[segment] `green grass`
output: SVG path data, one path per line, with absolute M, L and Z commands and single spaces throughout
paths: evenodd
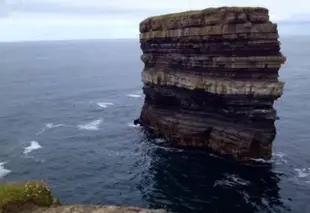
M 154 20 L 158 20 L 166 18 L 171 18 L 185 16 L 189 16 L 197 14 L 201 14 L 202 12 L 202 10 L 189 10 L 191 11 L 186 11 L 175 13 L 173 13 L 161 15 L 150 17 L 150 18 Z
M 6 184 L 0 185 L 0 213 L 13 212 L 19 208 L 23 206 L 37 206 L 48 207 L 52 205 L 54 201 L 52 194 L 49 188 L 45 183 L 37 181 L 27 182 L 23 184 Z
M 259 11 L 263 11 L 267 12 L 269 11 L 265 8 L 261 7 L 217 7 L 213 8 L 208 8 L 201 10 L 196 10 L 186 11 L 175 13 L 154 16 L 147 19 L 152 19 L 152 21 L 155 21 L 168 18 L 178 18 L 184 16 L 190 16 L 198 14 L 211 14 L 221 12 L 246 12 Z

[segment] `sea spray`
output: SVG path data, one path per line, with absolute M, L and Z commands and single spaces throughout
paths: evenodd
M 27 147 L 25 147 L 23 154 L 27 155 L 28 154 L 35 150 L 41 149 L 43 147 L 36 141 L 31 141 L 29 146 Z

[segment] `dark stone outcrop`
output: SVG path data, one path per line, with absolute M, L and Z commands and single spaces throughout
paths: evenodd
M 273 107 L 274 101 L 282 95 L 284 83 L 278 80 L 278 71 L 286 59 L 280 52 L 280 43 L 276 24 L 270 22 L 267 8 L 235 7 L 222 7 L 220 8 L 211 8 L 199 11 L 191 11 L 148 18 L 140 23 L 140 41 L 143 54 L 141 58 L 145 65 L 142 75 L 144 86 L 145 101 L 140 117 L 137 121 L 149 131 L 170 141 L 177 145 L 210 149 L 218 153 L 231 156 L 238 160 L 248 160 L 252 158 L 261 158 L 267 160 L 271 158 L 272 144 L 276 134 L 274 122 L 276 118 L 276 111 Z

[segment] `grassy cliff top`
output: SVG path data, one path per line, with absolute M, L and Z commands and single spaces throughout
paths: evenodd
M 201 10 L 196 10 L 186 11 L 161 15 L 150 17 L 146 19 L 145 20 L 145 21 L 148 20 L 156 21 L 164 19 L 177 18 L 179 18 L 185 16 L 189 16 L 202 14 L 209 15 L 207 14 L 222 13 L 236 12 L 240 13 L 245 12 L 243 13 L 259 12 L 268 13 L 268 9 L 263 7 L 217 7 L 215 8 L 208 8 Z
M 4 184 L 0 184 L 0 213 L 43 213 L 41 212 L 50 213 L 71 213 L 75 212 L 102 213 L 166 213 L 166 210 L 151 210 L 134 207 L 109 206 L 83 205 L 68 205 L 61 206 L 58 200 L 53 199 L 52 194 L 48 186 L 44 182 L 38 181 L 30 181 L 32 182 L 20 183 Z
M 24 206 L 42 206 L 47 207 L 53 205 L 53 198 L 51 192 L 49 188 L 45 183 L 37 181 L 31 181 L 33 182 L 28 182 L 21 184 L 17 183 L 11 184 L 6 184 L 0 185 L 0 213 L 14 212 L 18 212 L 18 209 Z

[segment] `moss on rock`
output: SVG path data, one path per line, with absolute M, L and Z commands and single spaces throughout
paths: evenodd
M 24 183 L 18 183 L 6 184 L 0 185 L 0 213 L 9 213 L 18 212 L 25 207 L 30 207 L 28 208 L 37 207 L 48 207 L 52 205 L 54 201 L 52 194 L 47 184 L 41 181 L 29 181 Z
M 168 30 L 201 27 L 217 25 L 234 24 L 243 24 L 249 28 L 254 24 L 265 23 L 269 23 L 269 13 L 268 9 L 261 7 L 219 7 L 215 8 L 208 8 L 201 10 L 194 10 L 160 15 L 147 18 L 140 23 L 140 33 L 147 33 L 145 32 Z
M 230 12 L 240 12 L 238 13 L 245 12 L 263 12 L 268 13 L 268 9 L 263 7 L 216 7 L 212 8 L 208 8 L 200 10 L 194 10 L 184 11 L 180 12 L 172 13 L 150 17 L 147 19 L 151 19 L 154 21 L 161 20 L 169 18 L 180 18 L 186 16 L 198 15 L 203 14 L 225 13 Z

